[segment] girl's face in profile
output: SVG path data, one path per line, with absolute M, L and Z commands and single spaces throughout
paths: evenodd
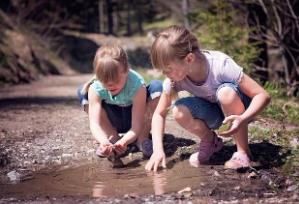
M 163 74 L 167 76 L 167 77 L 173 81 L 178 82 L 176 81 L 181 81 L 185 76 L 186 78 L 187 73 L 188 73 L 185 67 L 187 66 L 180 63 L 179 63 L 172 62 L 168 64 L 167 68 L 163 70 Z
M 128 73 L 129 72 L 123 72 L 119 74 L 119 76 L 118 80 L 105 83 L 102 83 L 103 87 L 109 91 L 113 96 L 118 94 L 123 88 L 125 86 Z

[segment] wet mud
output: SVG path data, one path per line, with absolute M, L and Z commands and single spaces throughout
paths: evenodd
M 167 165 L 168 169 L 162 170 L 157 173 L 147 172 L 143 169 L 147 160 L 143 160 L 140 154 L 122 159 L 125 166 L 122 168 L 113 168 L 111 163 L 107 160 L 99 157 L 98 161 L 75 168 L 44 170 L 35 172 L 31 175 L 33 179 L 13 185 L 11 184 L 2 185 L 2 193 L 9 197 L 23 198 L 44 197 L 48 196 L 58 198 L 67 196 L 71 196 L 80 198 L 84 197 L 95 198 L 122 197 L 126 195 L 135 196 L 140 196 L 149 194 L 160 195 L 186 189 L 190 191 L 208 182 L 210 177 L 213 172 L 197 168 L 189 168 L 188 159 L 180 162 L 169 161 Z

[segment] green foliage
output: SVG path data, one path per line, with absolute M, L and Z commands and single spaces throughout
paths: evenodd
M 299 122 L 299 107 L 298 103 L 291 101 L 287 101 L 289 102 L 284 103 L 283 108 L 282 107 L 284 115 L 288 116 L 287 117 L 287 121 L 292 122 L 290 123 L 298 124 Z
M 261 114 L 266 117 L 273 118 L 271 119 L 279 120 L 281 119 L 282 111 L 282 103 L 280 102 L 279 97 L 281 97 L 281 91 L 280 93 L 281 88 L 280 85 L 270 82 L 267 81 L 264 85 L 264 87 L 263 88 L 268 92 L 271 97 L 271 101 L 269 105 L 263 110 Z
M 299 169 L 299 146 L 296 146 L 291 150 L 289 155 L 285 158 L 285 162 L 282 169 L 283 173 L 289 175 L 292 179 L 298 183 L 299 183 L 299 179 L 298 175 Z
M 264 128 L 257 126 L 251 126 L 253 127 L 249 127 L 249 129 L 248 129 L 250 137 L 252 141 L 257 140 L 265 140 L 269 137 L 267 136 L 274 133 L 271 132 L 273 131 L 268 128 Z
M 267 81 L 264 85 L 263 88 L 269 93 L 271 97 L 271 101 L 269 105 L 262 111 L 261 115 L 265 116 L 265 117 L 280 121 L 284 123 L 288 123 L 286 122 L 298 124 L 299 122 L 299 107 L 298 102 L 287 99 L 284 92 L 283 93 L 281 85 L 271 82 Z
M 221 1 L 218 1 L 218 4 L 214 5 L 215 6 L 211 11 L 207 10 L 201 11 L 197 11 L 198 15 L 194 17 L 194 20 L 199 22 L 202 25 L 194 32 L 199 36 L 199 40 L 202 49 L 218 50 L 225 53 L 230 56 L 241 66 L 247 69 L 251 63 L 258 59 L 259 54 L 261 50 L 257 48 L 257 43 L 248 43 L 247 38 L 248 34 L 250 30 L 243 27 L 244 26 L 239 26 L 240 23 L 235 12 L 229 10 L 227 5 Z

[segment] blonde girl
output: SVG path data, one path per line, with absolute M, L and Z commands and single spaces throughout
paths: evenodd
M 137 140 L 138 146 L 145 156 L 151 156 L 152 152 L 152 142 L 149 138 L 149 134 L 151 129 L 151 118 L 157 104 L 162 91 L 162 82 L 155 80 L 152 81 L 146 86 L 142 77 L 130 68 L 127 55 L 121 46 L 117 45 L 103 45 L 97 50 L 94 60 L 93 65 L 95 77 L 85 84 L 80 86 L 78 90 L 78 96 L 83 109 L 89 116 L 91 133 L 100 145 L 96 152 L 100 156 L 107 156 L 111 155 L 115 152 L 120 155 L 125 153 L 127 149 L 127 145 Z M 119 133 L 125 133 L 121 138 Z
M 154 41 L 151 50 L 151 60 L 154 67 L 162 71 L 167 77 L 163 83 L 163 92 L 153 117 L 152 124 L 152 130 L 153 146 L 154 152 L 145 167 L 146 170 L 152 170 L 156 171 L 160 163 L 165 169 L 165 155 L 162 143 L 166 117 L 172 102 L 172 98 L 173 92 L 177 92 L 185 90 L 191 93 L 192 97 L 181 98 L 175 101 L 172 106 L 173 116 L 177 123 L 190 132 L 198 136 L 201 140 L 197 152 L 190 156 L 190 163 L 195 166 L 202 164 L 208 161 L 214 153 L 220 151 L 223 146 L 223 142 L 219 135 L 225 137 L 233 135 L 238 150 L 233 154 L 231 159 L 225 163 L 224 168 L 235 168 L 249 166 L 252 156 L 248 143 L 248 122 L 264 109 L 270 101 L 270 96 L 260 85 L 243 72 L 242 68 L 235 63 L 230 57 L 223 53 L 216 51 L 208 51 L 200 50 L 198 41 L 196 36 L 185 28 L 174 25 L 161 31 Z M 218 129 L 222 123 L 231 123 L 229 130 L 217 134 L 214 130 Z

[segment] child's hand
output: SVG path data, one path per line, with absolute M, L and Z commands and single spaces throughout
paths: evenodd
M 109 156 L 114 154 L 113 151 L 113 144 L 108 141 L 105 142 L 100 144 L 100 148 L 101 152 L 104 156 Z
M 217 129 L 218 133 L 225 132 L 223 131 L 228 131 L 229 130 L 231 126 L 231 122 L 229 120 L 227 123 L 223 123 L 218 129 L 218 131 Z
M 160 163 L 162 163 L 162 167 L 165 168 L 166 168 L 166 157 L 164 152 L 163 150 L 161 151 L 154 151 L 150 159 L 147 163 L 145 167 L 146 170 L 151 171 L 153 169 L 154 172 L 156 172 Z
M 237 132 L 241 126 L 242 126 L 245 121 L 243 120 L 241 116 L 236 115 L 232 115 L 227 117 L 226 117 L 224 121 L 222 122 L 225 124 L 229 124 L 229 125 L 228 129 L 220 131 L 218 129 L 218 134 L 221 136 L 226 137 L 230 136 Z
M 114 145 L 114 149 L 116 153 L 120 155 L 125 153 L 127 149 L 127 143 L 123 140 L 121 139 L 117 141 Z

